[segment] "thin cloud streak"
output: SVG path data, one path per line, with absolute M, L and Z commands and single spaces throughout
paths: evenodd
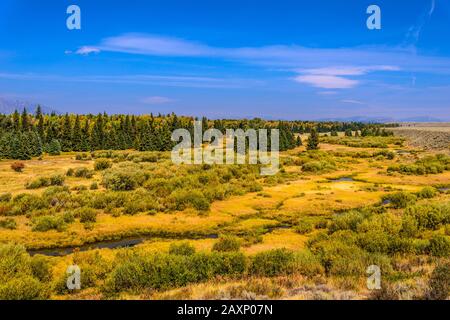
M 359 72 L 365 71 L 357 68 L 369 68 L 368 72 L 375 61 L 382 61 L 385 66 L 395 66 L 400 69 L 410 72 L 427 72 L 439 74 L 450 74 L 450 59 L 437 56 L 418 55 L 414 46 L 398 47 L 375 47 L 331 48 L 310 48 L 293 45 L 277 45 L 257 47 L 246 47 L 228 48 L 214 47 L 201 43 L 177 38 L 135 33 L 130 33 L 104 39 L 99 45 L 89 46 L 84 46 L 78 49 L 81 53 L 90 54 L 87 52 L 112 52 L 153 56 L 211 58 L 233 60 L 270 67 L 280 67 L 292 69 L 308 69 L 323 68 L 331 66 L 352 66 Z M 382 71 L 397 71 L 395 70 L 378 70 Z
M 0 79 L 35 81 L 73 82 L 122 84 L 145 85 L 154 85 L 174 87 L 199 88 L 234 89 L 254 87 L 264 86 L 265 82 L 260 80 L 240 78 L 221 78 L 190 76 L 177 76 L 155 75 L 124 75 L 116 76 L 104 75 L 82 76 L 70 76 L 52 75 L 29 73 L 0 73 Z

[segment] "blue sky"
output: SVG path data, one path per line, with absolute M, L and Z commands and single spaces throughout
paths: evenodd
M 298 119 L 359 116 L 405 118 L 416 116 L 428 116 L 450 120 L 450 1 L 446 0 L 363 0 L 319 1 L 223 0 L 106 1 L 102 0 L 42 1 L 1 0 L 0 8 L 0 97 L 37 102 L 64 112 L 157 113 L 175 112 L 181 114 L 215 117 L 255 117 Z M 66 27 L 66 8 L 74 3 L 81 8 L 82 29 L 69 31 Z M 381 8 L 382 30 L 368 30 L 366 8 L 374 3 Z

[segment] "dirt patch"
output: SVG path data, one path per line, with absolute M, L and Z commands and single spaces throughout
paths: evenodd
M 442 127 L 432 126 L 417 126 L 403 127 L 391 129 L 394 133 L 396 135 L 403 137 L 407 139 L 409 145 L 415 147 L 419 147 L 430 150 L 450 150 L 450 127 L 442 124 Z

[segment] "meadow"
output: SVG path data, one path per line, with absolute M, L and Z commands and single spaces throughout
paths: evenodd
M 396 136 L 329 136 L 322 133 L 319 150 L 307 150 L 305 145 L 281 152 L 281 171 L 275 176 L 261 177 L 258 165 L 173 165 L 168 151 L 114 151 L 66 152 L 53 156 L 47 154 L 27 160 L 1 160 L 0 166 L 0 299 L 447 299 L 449 294 L 450 220 L 450 149 L 430 150 L 411 145 L 403 138 Z M 371 265 L 380 266 L 382 274 L 382 289 L 368 290 L 366 269 Z M 69 265 L 78 265 L 81 271 L 81 290 L 67 290 L 67 269 Z M 308 134 L 302 134 L 302 140 L 306 142 Z

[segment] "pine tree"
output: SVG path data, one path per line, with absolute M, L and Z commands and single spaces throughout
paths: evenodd
M 83 151 L 82 148 L 82 133 L 81 128 L 80 119 L 79 115 L 76 115 L 76 116 L 73 129 L 72 140 L 71 138 L 72 144 L 72 150 L 75 151 Z
M 299 147 L 303 145 L 303 143 L 300 135 L 298 135 L 296 141 L 296 146 Z
M 30 128 L 29 120 L 28 118 L 28 114 L 26 108 L 24 108 L 21 117 L 21 130 L 24 132 L 29 130 Z
M 85 124 L 81 132 L 81 136 L 80 151 L 87 151 L 91 148 L 90 147 L 89 141 L 92 139 L 90 139 L 89 120 L 87 119 L 85 119 Z
M 15 112 L 14 111 L 12 118 L 13 116 L 13 127 L 15 131 L 19 131 L 20 129 L 20 116 L 18 111 L 16 109 Z
M 39 106 L 38 105 L 36 112 L 36 118 L 38 122 L 37 127 L 37 132 L 41 140 L 41 141 L 45 141 L 45 137 L 44 122 L 44 118 L 41 111 L 41 107 Z
M 308 139 L 307 146 L 307 150 L 318 150 L 319 148 L 319 136 L 316 130 L 316 129 L 313 128 Z
M 69 114 L 66 113 L 65 117 L 64 115 L 64 120 L 60 137 L 59 142 L 60 140 L 61 146 L 61 150 L 64 152 L 68 152 L 72 150 L 72 129 L 71 122 Z
M 61 151 L 61 145 L 59 141 L 60 140 L 54 139 L 48 144 L 47 149 L 48 154 L 53 156 L 60 155 Z

